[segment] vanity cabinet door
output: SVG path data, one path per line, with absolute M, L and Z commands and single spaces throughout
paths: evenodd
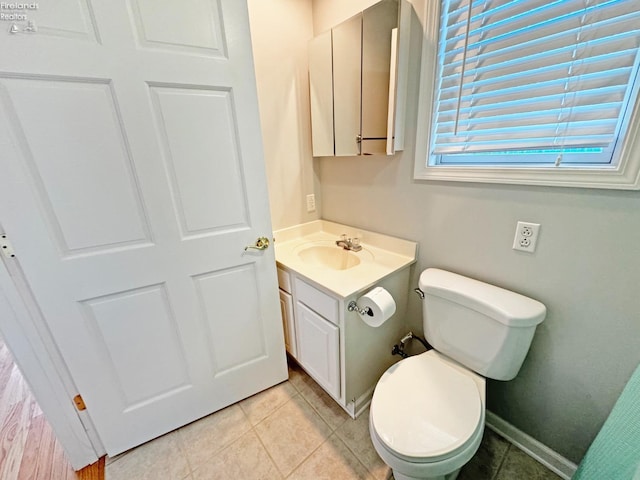
M 339 338 L 339 328 L 328 321 L 298 301 L 296 315 L 298 350 L 298 360 L 308 372 L 322 387 L 336 398 L 340 396 Z
M 294 313 L 292 296 L 288 293 L 282 290 L 279 290 L 281 311 L 284 329 L 285 345 L 287 351 L 292 357 L 297 359 L 297 355 L 295 339 L 295 334 Z

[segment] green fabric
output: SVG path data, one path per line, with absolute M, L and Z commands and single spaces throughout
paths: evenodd
M 587 452 L 572 480 L 640 480 L 640 365 L 628 382 L 609 416 Z

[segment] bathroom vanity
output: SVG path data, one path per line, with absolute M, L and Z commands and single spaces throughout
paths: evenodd
M 376 383 L 384 371 L 398 359 L 391 355 L 391 348 L 404 333 L 410 269 L 416 258 L 416 243 L 325 221 L 319 220 L 275 232 L 275 247 L 286 350 L 314 380 L 354 418 L 369 404 Z M 392 295 L 396 303 L 396 313 L 378 327 L 372 327 L 365 323 L 357 312 L 348 310 L 348 304 L 379 285 Z M 360 239 L 361 251 L 348 250 L 336 245 L 342 234 Z

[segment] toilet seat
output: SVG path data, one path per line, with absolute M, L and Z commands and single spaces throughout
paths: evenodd
M 394 455 L 407 461 L 421 463 L 436 462 L 456 455 L 467 448 L 469 442 L 473 442 L 474 436 L 484 418 L 484 405 L 472 372 L 465 372 L 443 356 L 432 350 L 423 354 L 407 358 L 389 368 L 380 379 L 374 392 L 370 409 L 371 425 L 382 445 Z

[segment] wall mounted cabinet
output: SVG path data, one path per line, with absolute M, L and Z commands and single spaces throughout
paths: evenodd
M 411 5 L 405 0 L 383 0 L 313 39 L 309 47 L 309 67 L 313 156 L 344 156 L 382 154 L 391 154 L 403 149 L 404 111 L 403 99 L 405 95 L 408 60 L 409 28 Z

